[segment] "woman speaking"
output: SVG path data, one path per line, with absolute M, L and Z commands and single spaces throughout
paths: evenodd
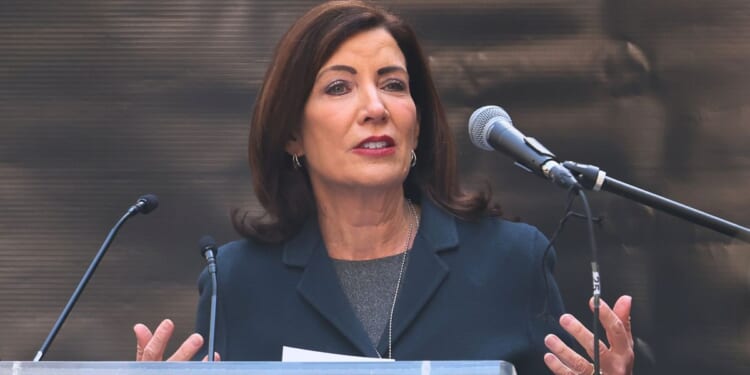
M 520 374 L 592 374 L 594 365 L 568 347 L 574 338 L 591 355 L 592 335 L 576 318 L 564 313 L 561 298 L 552 274 L 555 253 L 544 251 L 548 243 L 541 233 L 530 225 L 503 220 L 488 193 L 463 191 L 457 178 L 455 145 L 425 57 L 412 29 L 394 14 L 360 1 L 333 1 L 316 6 L 294 23 L 278 44 L 256 102 L 250 130 L 249 158 L 255 193 L 266 212 L 261 218 L 234 212 L 234 225 L 244 239 L 221 246 L 217 258 L 220 297 L 217 308 L 216 349 L 222 360 L 281 360 L 282 345 L 341 354 L 413 360 L 451 360 L 496 359 L 512 362 Z M 602 371 L 607 375 L 632 373 L 633 355 L 629 318 L 631 302 L 628 296 L 620 298 L 611 309 L 603 303 L 600 317 L 610 345 L 601 345 Z M 201 276 L 197 331 L 169 359 L 180 360 L 204 357 L 211 287 L 206 271 Z M 175 326 L 167 319 L 153 333 L 141 323 L 135 326 L 139 360 L 161 360 Z

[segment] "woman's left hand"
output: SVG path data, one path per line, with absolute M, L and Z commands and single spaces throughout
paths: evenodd
M 599 343 L 601 375 L 631 375 L 633 371 L 634 358 L 633 341 L 630 319 L 632 300 L 631 296 L 622 296 L 617 301 L 612 309 L 602 300 L 600 300 L 600 321 L 610 345 L 608 348 L 601 340 Z M 593 375 L 594 367 L 590 361 L 574 351 L 555 335 L 551 334 L 545 337 L 545 344 L 551 352 L 544 355 L 544 362 L 555 375 Z M 565 314 L 560 317 L 560 325 L 575 338 L 586 351 L 589 357 L 593 359 L 593 334 L 583 324 L 570 314 Z M 590 302 L 590 306 L 593 310 L 593 298 Z

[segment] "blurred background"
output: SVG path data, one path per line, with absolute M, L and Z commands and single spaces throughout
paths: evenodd
M 134 356 L 133 323 L 143 322 L 153 326 L 166 316 L 175 320 L 179 342 L 192 331 L 197 300 L 196 279 L 204 264 L 196 246 L 201 234 L 212 234 L 220 243 L 236 239 L 228 214 L 231 207 L 247 207 L 260 214 L 252 193 L 246 159 L 249 120 L 255 96 L 275 44 L 287 27 L 316 1 L 144 0 L 65 1 L 1 0 L 0 11 L 0 360 L 31 360 L 113 224 L 141 194 L 156 193 L 162 206 L 148 216 L 132 218 L 119 234 L 48 353 L 45 360 L 131 360 Z M 508 217 L 530 222 L 550 236 L 563 213 L 566 192 L 515 167 L 505 156 L 476 149 L 467 138 L 466 121 L 474 109 L 490 103 L 505 107 L 523 133 L 537 138 L 562 159 L 598 165 L 616 178 L 744 225 L 750 225 L 750 74 L 750 3 L 745 0 L 462 0 L 380 1 L 410 21 L 422 39 L 460 149 L 460 168 L 468 185 L 490 182 Z M 638 374 L 746 374 L 750 372 L 750 246 L 607 193 L 589 193 L 594 212 L 603 219 L 597 227 L 604 299 L 611 301 L 624 292 L 633 295 Z M 590 254 L 584 222 L 571 221 L 557 241 L 558 278 L 568 310 L 589 321 Z

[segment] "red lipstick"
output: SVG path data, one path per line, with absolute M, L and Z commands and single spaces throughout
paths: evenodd
M 353 150 L 354 153 L 365 156 L 386 156 L 395 153 L 395 142 L 390 136 L 384 135 L 377 136 L 368 137 L 361 141 Z

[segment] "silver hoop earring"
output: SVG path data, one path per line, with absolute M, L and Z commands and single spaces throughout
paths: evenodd
M 416 154 L 414 150 L 411 150 L 411 167 L 415 167 L 416 166 L 417 158 Z
M 301 162 L 300 164 L 299 156 L 296 154 L 292 154 L 292 158 L 293 164 L 294 169 L 301 169 L 302 167 Z

